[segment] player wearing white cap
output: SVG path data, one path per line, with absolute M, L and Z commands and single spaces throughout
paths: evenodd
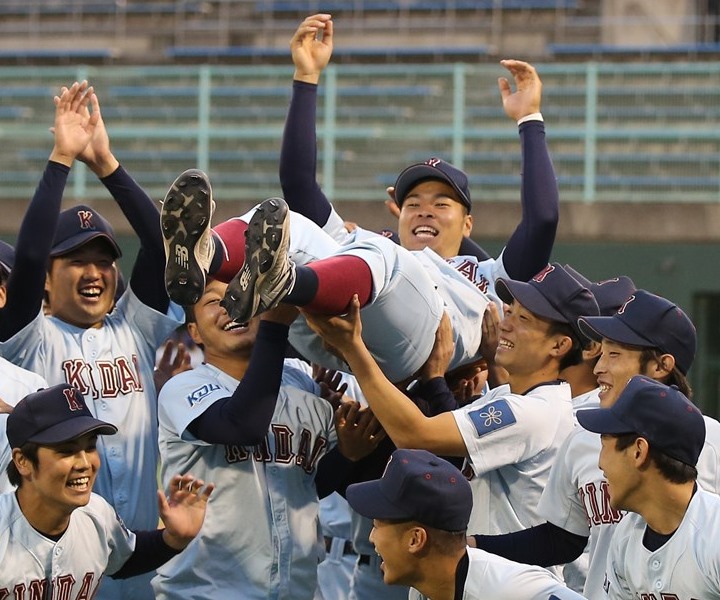
M 117 427 L 93 417 L 79 391 L 65 383 L 28 395 L 19 402 L 8 419 L 6 435 L 12 449 L 12 460 L 7 467 L 8 476 L 17 490 L 0 496 L 0 598 L 65 599 L 94 598 L 104 575 L 123 578 L 152 570 L 185 548 L 198 532 L 203 522 L 207 501 L 214 488 L 188 474 L 173 477 L 167 496 L 159 491 L 153 494 L 166 528 L 147 531 L 130 532 L 110 505 L 91 491 L 101 462 L 96 447 L 98 435 L 116 435 Z
M 373 520 L 374 527 L 369 537 L 382 560 L 381 566 L 386 583 L 412 586 L 410 599 L 452 600 L 458 598 L 469 600 L 547 600 L 553 596 L 559 600 L 577 600 L 583 598 L 566 587 L 546 570 L 509 561 L 477 549 L 468 548 L 464 542 L 473 502 L 470 486 L 460 471 L 448 462 L 424 450 L 399 449 L 394 452 L 381 478 L 348 486 L 347 500 L 355 511 Z
M 578 411 L 577 417 L 583 427 L 601 436 L 602 447 L 598 463 L 607 480 L 609 504 L 612 511 L 630 511 L 617 526 L 610 544 L 603 587 L 608 599 L 639 598 L 687 599 L 696 598 L 720 598 L 720 498 L 702 489 L 696 482 L 698 471 L 695 466 L 704 447 L 705 421 L 701 413 L 678 389 L 644 376 L 634 376 L 612 406 Z

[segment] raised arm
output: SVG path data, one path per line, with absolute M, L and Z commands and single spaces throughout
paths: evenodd
M 428 419 L 415 404 L 392 384 L 384 375 L 362 340 L 359 302 L 356 295 L 351 302 L 347 317 L 325 317 L 308 313 L 303 313 L 310 327 L 330 345 L 340 350 L 360 385 L 363 393 L 376 418 L 397 447 L 425 449 L 439 455 L 454 456 L 467 456 L 467 449 L 451 412 L 444 412 Z
M 97 99 L 92 88 L 85 81 L 81 83 L 75 82 L 70 88 L 62 87 L 59 96 L 54 96 L 55 116 L 53 131 L 55 143 L 42 176 L 20 226 L 16 247 L 16 260 L 7 285 L 7 300 L 0 319 L 0 340 L 5 341 L 21 330 L 38 315 L 42 305 L 48 262 L 60 210 L 63 193 L 72 162 L 88 144 L 98 124 L 99 114 Z M 92 112 L 87 109 L 91 104 Z
M 326 225 L 332 207 L 317 182 L 317 153 L 316 120 L 318 83 L 322 72 L 329 62 L 333 46 L 333 23 L 329 14 L 316 14 L 305 19 L 298 28 L 292 38 L 290 44 L 295 70 L 293 80 L 293 92 L 284 130 L 279 169 L 279 175 L 284 197 L 291 209 L 302 214 L 320 226 Z
M 112 195 L 138 237 L 140 242 L 140 250 L 134 266 L 130 281 L 131 288 L 138 298 L 145 304 L 164 314 L 167 310 L 169 302 L 164 282 L 165 255 L 163 241 L 159 224 L 159 212 L 154 202 L 124 169 L 111 151 L 109 135 L 100 114 L 94 134 L 90 142 L 77 158 L 85 163 L 101 181 Z
M 522 156 L 521 189 L 522 219 L 507 243 L 503 255 L 504 266 L 511 278 L 526 281 L 542 269 L 549 261 L 553 246 L 559 217 L 559 194 L 556 178 L 545 140 L 545 130 L 540 111 L 542 83 L 533 66 L 527 63 L 515 60 L 504 60 L 500 62 L 513 75 L 516 91 L 512 92 L 507 78 L 500 78 L 498 82 L 505 111 L 508 116 L 519 123 Z

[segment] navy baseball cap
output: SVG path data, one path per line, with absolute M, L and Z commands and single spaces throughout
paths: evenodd
M 393 452 L 381 478 L 348 486 L 346 498 L 351 507 L 361 515 L 371 519 L 396 520 L 411 520 L 438 529 L 448 531 L 463 531 L 467 529 L 472 508 L 472 493 L 468 481 L 455 466 L 425 450 L 399 449 Z
M 577 419 L 584 428 L 595 433 L 617 435 L 636 433 L 647 440 L 649 444 L 670 457 L 692 466 L 696 465 L 705 441 L 706 430 L 704 418 L 701 413 L 676 386 L 669 386 L 645 376 L 633 376 L 611 408 L 582 409 L 577 411 Z
M 674 357 L 676 365 L 683 374 L 687 374 L 693 362 L 696 350 L 696 330 L 688 316 L 677 306 L 668 300 L 644 290 L 637 290 L 628 298 L 614 315 L 596 317 L 584 316 L 578 321 L 581 331 L 598 342 L 604 338 L 617 343 L 633 346 L 655 348 Z
M 496 281 L 496 293 L 505 304 L 511 304 L 514 299 L 534 314 L 553 321 L 569 324 L 579 336 L 582 341 L 584 337 L 578 327 L 577 321 L 580 316 L 589 315 L 600 315 L 598 305 L 590 290 L 583 286 L 558 263 L 551 263 L 527 282 L 501 278 Z
M 613 278 L 596 282 L 592 282 L 570 266 L 566 264 L 564 267 L 571 275 L 583 285 L 589 289 L 597 301 L 601 316 L 612 316 L 637 289 L 634 283 L 628 276 L 620 276 Z
M 15 250 L 13 246 L 1 240 L 0 241 L 0 266 L 9 274 L 12 270 L 14 266 L 15 258 Z
M 431 179 L 444 181 L 452 187 L 458 196 L 458 201 L 465 206 L 469 213 L 472 206 L 467 175 L 462 171 L 449 163 L 438 158 L 431 158 L 424 162 L 412 165 L 403 170 L 399 175 L 394 186 L 395 190 L 395 200 L 398 206 L 402 206 L 403 201 L 412 188 L 422 180 Z
M 51 258 L 69 253 L 90 241 L 99 238 L 106 239 L 118 259 L 122 253 L 115 239 L 114 232 L 108 221 L 92 208 L 84 205 L 78 205 L 60 213 L 54 238 L 50 253 Z
M 19 448 L 30 441 L 43 445 L 55 445 L 77 438 L 90 432 L 107 435 L 116 434 L 118 428 L 108 423 L 94 418 L 87 406 L 80 391 L 67 384 L 59 384 L 28 395 L 18 402 L 8 417 L 6 425 L 6 434 L 11 448 Z

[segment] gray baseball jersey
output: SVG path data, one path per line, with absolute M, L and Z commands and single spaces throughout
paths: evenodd
M 539 567 L 517 563 L 479 549 L 467 548 L 469 563 L 465 585 L 461 595 L 456 592 L 455 596 L 467 600 L 548 600 L 553 596 L 558 600 L 582 600 L 582 596 L 571 590 L 546 570 Z M 409 595 L 409 600 L 425 600 L 426 596 L 412 588 Z
M 381 235 L 358 228 L 342 245 L 311 221 L 299 214 L 290 211 L 290 256 L 297 265 L 339 254 L 358 256 L 370 267 L 373 284 L 373 295 L 370 303 L 362 309 L 363 339 L 387 377 L 392 381 L 400 381 L 416 373 L 430 355 L 443 311 L 447 312 L 452 323 L 456 350 L 450 364 L 450 369 L 478 359 L 482 317 L 494 291 L 494 283 L 497 278 L 507 276 L 502 259 L 481 261 L 474 257 L 455 257 L 446 261 L 430 249 L 410 252 Z M 303 319 L 297 319 L 291 328 L 290 342 L 309 360 L 333 369 L 348 370 L 348 366 L 323 348 L 322 340 L 308 328 Z M 240 218 L 248 221 L 253 210 Z
M 47 598 L 73 600 L 93 598 L 104 573 L 112 574 L 120 569 L 133 552 L 135 545 L 135 535 L 126 529 L 111 506 L 100 496 L 92 494 L 88 505 L 74 509 L 67 529 L 57 541 L 47 538 L 31 526 L 21 511 L 14 493 L 0 495 L 0 599 L 28 600 L 41 600 Z
M 48 386 L 46 380 L 35 373 L 19 367 L 0 357 L 0 399 L 12 406 L 27 395 Z M 11 459 L 11 452 L 6 435 L 7 414 L 0 414 L 0 494 L 14 491 L 14 487 L 9 483 L 6 472 L 6 468 Z
M 176 310 L 175 317 L 163 315 L 144 304 L 128 288 L 99 328 L 80 328 L 41 313 L 30 323 L 6 342 L 0 344 L 0 354 L 12 362 L 42 375 L 50 385 L 65 383 L 75 386 L 82 392 L 93 415 L 118 427 L 117 435 L 97 439 L 101 463 L 94 489 L 112 505 L 131 530 L 151 530 L 157 528 L 158 514 L 156 495 L 158 454 L 157 443 L 157 404 L 153 378 L 156 349 L 185 318 L 178 306 L 171 303 L 169 311 Z M 148 575 L 122 581 L 109 581 L 102 591 L 103 600 L 113 597 L 153 598 Z
M 617 525 L 623 519 L 624 513 L 610 507 L 608 484 L 598 466 L 598 461 L 601 448 L 600 436 L 578 426 L 570 435 L 560 449 L 546 486 L 538 505 L 538 512 L 546 520 L 572 533 L 589 537 L 589 566 L 583 594 L 592 600 L 605 600 L 603 587 L 606 560 L 610 543 Z M 720 493 L 720 422 L 705 416 L 706 430 L 706 440 L 698 463 L 699 481 L 704 488 L 716 493 Z
M 611 542 L 607 558 L 606 580 L 604 585 L 608 599 L 638 598 L 644 600 L 665 600 L 720 599 L 720 496 L 698 489 L 691 500 L 681 523 L 670 539 L 654 552 L 649 550 L 642 544 L 647 525 L 643 518 L 635 513 L 628 513 L 617 526 Z
M 243 599 L 312 599 L 315 590 L 317 565 L 324 555 L 318 520 L 318 499 L 314 481 L 318 461 L 336 442 L 332 409 L 329 403 L 311 393 L 317 385 L 301 371 L 286 367 L 283 373 L 283 383 L 265 442 L 254 447 L 209 444 L 195 438 L 187 429 L 189 424 L 215 402 L 232 394 L 240 382 L 210 364 L 204 365 L 174 377 L 163 388 L 159 398 L 160 447 L 162 458 L 162 480 L 167 481 L 173 473 L 191 471 L 196 477 L 216 483 L 201 532 L 183 552 L 158 569 L 153 585 L 159 599 L 235 598 L 241 593 Z
M 536 511 L 537 504 L 547 480 L 558 449 L 573 428 L 573 421 L 570 386 L 566 383 L 554 383 L 537 386 L 524 395 L 513 394 L 508 385 L 498 386 L 471 404 L 452 412 L 468 453 L 468 463 L 474 475 L 470 481 L 473 492 L 473 507 L 468 530 L 474 533 L 493 534 L 508 533 L 539 524 L 543 521 Z

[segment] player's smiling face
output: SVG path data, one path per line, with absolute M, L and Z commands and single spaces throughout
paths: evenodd
M 525 376 L 530 377 L 546 368 L 551 358 L 556 337 L 550 334 L 551 322 L 533 313 L 518 302 L 514 300 L 511 305 L 505 305 L 504 316 L 499 325 L 499 339 L 495 359 L 497 364 L 509 372 L 511 379 L 522 387 L 521 381 Z
M 117 285 L 117 274 L 114 255 L 108 243 L 101 239 L 95 239 L 69 253 L 52 259 L 45 286 L 48 293 L 50 314 L 72 325 L 85 328 L 101 326 L 104 318 L 112 308 Z
M 444 258 L 450 258 L 457 255 L 463 237 L 469 236 L 472 228 L 472 216 L 468 214 L 463 204 L 457 200 L 457 194 L 448 183 L 438 180 L 425 180 L 413 187 L 405 197 L 401 207 L 398 228 L 401 245 L 410 250 L 421 250 L 428 247 Z
M 189 331 L 196 343 L 203 344 L 206 361 L 214 364 L 213 357 L 221 359 L 231 357 L 235 359 L 239 353 L 249 355 L 254 343 L 259 323 L 259 317 L 253 319 L 248 323 L 242 324 L 231 321 L 225 309 L 219 306 L 227 288 L 227 284 L 211 279 L 207 284 L 204 293 L 194 307 L 195 323 L 188 323 Z
M 379 519 L 374 519 L 369 539 L 373 544 L 377 553 L 382 559 L 381 567 L 384 583 L 390 585 L 395 584 L 412 585 L 413 581 L 412 573 L 409 568 L 408 554 L 409 538 L 413 524 L 409 522 L 398 523 Z
M 36 467 L 25 461 L 22 473 L 24 480 L 18 491 L 19 501 L 24 512 L 30 511 L 30 522 L 34 521 L 32 514 L 37 515 L 37 519 L 61 519 L 63 515 L 69 515 L 74 509 L 85 505 L 89 502 L 92 488 L 101 462 L 96 448 L 97 438 L 96 433 L 89 433 L 81 437 L 58 445 L 38 447 L 38 463 Z
M 608 408 L 614 404 L 628 382 L 632 377 L 641 373 L 641 358 L 642 350 L 617 343 L 603 338 L 601 355 L 595 366 L 594 370 L 600 390 L 599 395 L 601 407 Z

